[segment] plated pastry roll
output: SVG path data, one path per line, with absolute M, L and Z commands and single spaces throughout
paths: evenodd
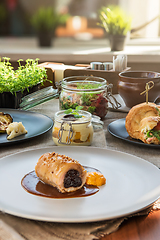
M 126 119 L 125 126 L 128 133 L 132 138 L 139 139 L 148 144 L 152 143 L 156 144 L 160 144 L 160 130 L 158 126 L 159 126 L 160 118 L 160 106 L 157 105 L 153 103 L 143 103 L 138 105 L 137 105 L 132 108 L 131 109 L 126 117 Z
M 42 155 L 39 159 L 35 168 L 36 175 L 44 182 L 57 188 L 60 192 L 64 193 L 65 192 L 72 192 L 77 190 L 81 188 L 85 184 L 87 172 L 79 162 L 67 156 L 53 152 L 51 153 L 46 153 Z

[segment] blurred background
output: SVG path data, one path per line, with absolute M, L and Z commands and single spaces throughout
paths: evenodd
M 45 62 L 61 62 L 65 64 L 70 64 L 74 65 L 78 63 L 83 64 L 89 64 L 90 62 L 97 61 L 105 62 L 112 61 L 114 55 L 122 52 L 111 51 L 109 34 L 100 23 L 100 17 L 99 13 L 101 8 L 113 5 L 119 6 L 127 15 L 131 20 L 131 27 L 127 34 L 126 39 L 124 52 L 128 57 L 128 65 L 134 70 L 150 70 L 160 72 L 160 9 L 160 0 L 44 0 L 0 0 L 0 58 L 9 57 L 14 66 L 17 64 L 17 59 L 38 58 L 40 63 Z
M 30 19 L 35 13 L 39 7 L 52 7 L 58 12 L 62 13 L 66 13 L 70 16 L 64 26 L 60 26 L 57 28 L 55 33 L 56 37 L 60 37 L 73 38 L 84 40 L 90 40 L 94 38 L 105 38 L 105 34 L 102 28 L 97 25 L 98 19 L 98 11 L 102 6 L 106 6 L 110 4 L 116 4 L 122 7 L 127 13 L 131 15 L 132 19 L 132 28 L 137 30 L 130 35 L 130 38 L 158 38 L 160 34 L 160 21 L 159 17 L 160 7 L 160 0 L 44 0 L 0 0 L 0 36 L 15 36 L 19 37 L 30 36 L 35 36 L 36 32 L 31 23 Z

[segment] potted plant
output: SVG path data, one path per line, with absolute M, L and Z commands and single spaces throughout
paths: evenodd
M 107 33 L 110 43 L 111 51 L 120 51 L 124 49 L 127 34 L 131 29 L 131 24 L 132 20 L 119 6 L 115 5 L 111 5 L 107 7 L 102 7 L 99 12 L 99 15 L 100 21 L 99 25 L 103 27 Z
M 38 59 L 34 60 L 32 59 L 28 59 L 27 58 L 25 66 L 21 64 L 22 59 L 18 60 L 19 65 L 17 69 L 18 70 L 14 70 L 10 62 L 10 58 L 4 57 L 4 61 L 0 61 L 0 107 L 11 108 L 18 108 L 21 101 L 24 96 L 40 89 L 40 85 L 44 83 L 43 82 L 47 80 L 47 77 L 46 70 L 47 69 L 38 67 Z
M 62 14 L 57 12 L 51 7 L 46 8 L 42 7 L 40 7 L 31 18 L 31 24 L 34 28 L 36 30 L 40 46 L 51 46 L 52 38 L 54 38 L 55 31 L 58 26 L 66 23 L 67 20 L 69 16 L 68 14 Z

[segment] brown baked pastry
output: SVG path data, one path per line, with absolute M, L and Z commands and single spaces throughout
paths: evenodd
M 151 137 L 147 136 L 147 132 L 153 129 L 157 126 L 157 125 L 160 120 L 160 107 L 153 103 L 141 103 L 143 104 L 139 104 L 131 108 L 126 118 L 125 126 L 128 133 L 132 138 L 139 139 L 146 143 L 150 143 L 159 144 L 159 140 L 154 138 L 154 140 L 148 139 L 148 140 L 146 139 Z
M 131 108 L 126 118 L 125 126 L 128 133 L 132 138 L 138 138 L 139 140 L 140 123 L 143 118 L 151 116 L 159 116 L 159 113 L 160 107 L 153 103 L 141 103 Z M 159 107 L 159 111 L 158 109 Z
M 60 192 L 64 193 L 65 192 L 71 192 L 75 191 L 79 189 L 85 184 L 87 172 L 79 162 L 67 156 L 58 154 L 58 153 L 53 152 L 51 153 L 46 153 L 42 155 L 39 159 L 35 168 L 36 175 L 44 182 L 57 188 Z

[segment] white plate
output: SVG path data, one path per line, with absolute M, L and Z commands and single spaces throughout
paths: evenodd
M 140 210 L 148 206 L 158 199 L 160 195 L 160 173 L 158 168 L 150 163 L 144 160 L 134 156 L 120 152 L 97 148 L 87 147 L 53 147 L 51 148 L 45 148 L 37 150 L 27 151 L 5 157 L 0 160 L 0 210 L 10 214 L 30 219 L 47 221 L 64 222 L 87 222 L 111 219 L 127 215 Z M 46 152 L 51 152 L 53 151 L 67 155 L 77 160 L 83 165 L 92 167 L 98 169 L 103 173 L 107 180 L 107 184 L 101 187 L 100 188 L 99 192 L 94 195 L 86 197 L 65 199 L 51 199 L 30 194 L 23 189 L 21 185 L 21 180 L 25 174 L 33 170 L 39 157 Z

